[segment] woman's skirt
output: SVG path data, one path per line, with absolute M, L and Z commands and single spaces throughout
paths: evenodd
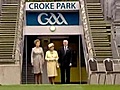
M 47 61 L 47 71 L 48 77 L 52 77 L 57 76 L 57 62 L 55 61 Z

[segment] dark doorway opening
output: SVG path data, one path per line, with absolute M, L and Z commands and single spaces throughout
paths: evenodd
M 73 62 L 72 71 L 74 73 L 71 73 L 71 83 L 80 83 L 81 79 L 80 66 L 81 68 L 80 62 L 81 64 L 81 59 L 85 59 L 82 57 L 84 57 L 82 52 L 83 52 L 81 48 L 82 48 L 82 40 L 80 35 L 74 35 L 60 36 L 62 35 L 56 36 L 45 36 L 31 35 L 27 35 L 29 36 L 25 36 L 24 45 L 24 49 L 23 62 L 22 79 L 22 83 L 25 84 L 34 84 L 34 74 L 32 72 L 31 57 L 31 51 L 34 46 L 35 46 L 34 44 L 34 40 L 36 39 L 40 39 L 41 43 L 41 47 L 43 47 L 44 51 L 44 53 L 48 50 L 47 45 L 51 42 L 53 42 L 55 45 L 55 49 L 57 50 L 62 46 L 62 42 L 65 38 L 66 39 L 69 41 L 69 46 L 72 48 L 73 52 L 73 59 L 74 57 L 72 64 Z M 45 84 L 49 82 L 48 81 L 46 78 L 47 78 L 47 74 L 45 74 L 43 80 L 43 81 Z M 57 83 L 61 82 L 60 81 L 60 77 L 59 75 L 56 80 Z M 78 70 L 76 71 L 75 72 L 79 75 L 75 75 L 74 71 L 74 70 Z M 75 79 L 73 78 L 76 77 Z M 60 73 L 58 74 L 60 75 Z

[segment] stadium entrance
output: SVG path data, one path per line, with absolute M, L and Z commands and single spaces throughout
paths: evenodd
M 27 2 L 26 5 L 26 12 L 25 19 L 26 21 L 24 29 L 24 58 L 23 65 L 22 82 L 25 83 L 34 83 L 34 77 L 31 64 L 31 50 L 33 46 L 34 48 L 34 40 L 38 38 L 39 39 L 41 40 L 41 46 L 43 47 L 44 51 L 44 53 L 48 50 L 47 45 L 51 42 L 53 42 L 55 45 L 55 49 L 57 50 L 62 46 L 62 42 L 65 38 L 66 39 L 69 41 L 69 45 L 73 50 L 73 63 L 72 61 L 73 67 L 72 65 L 70 76 L 71 74 L 70 80 L 71 78 L 71 83 L 78 83 L 83 82 L 86 80 L 85 75 L 86 77 L 84 60 L 83 49 L 84 44 L 83 46 L 82 40 L 84 43 L 83 35 L 83 31 L 82 22 L 80 16 L 80 11 L 79 2 L 77 1 L 69 2 L 69 1 L 67 2 Z M 48 79 L 46 71 L 46 63 L 44 66 L 43 83 L 48 83 Z M 57 83 L 60 83 L 60 71 L 58 68 L 58 75 L 55 79 L 56 84 Z M 48 6 L 46 7 L 45 5 L 49 5 L 48 4 L 53 6 Z M 41 6 L 40 5 L 44 5 L 45 6 L 41 8 Z M 59 8 L 58 6 L 59 4 Z
M 32 70 L 31 59 L 31 49 L 35 46 L 34 44 L 34 40 L 38 38 L 39 39 L 41 40 L 41 47 L 43 47 L 44 51 L 44 53 L 48 50 L 47 45 L 51 42 L 53 42 L 55 45 L 55 49 L 58 50 L 60 50 L 58 49 L 62 46 L 62 42 L 65 38 L 66 39 L 69 41 L 69 46 L 72 48 L 73 52 L 73 57 L 72 64 L 73 64 L 71 68 L 70 79 L 71 83 L 80 83 L 81 81 L 81 60 L 85 59 L 84 58 L 82 46 L 82 42 L 81 35 L 63 35 L 65 36 L 61 35 L 57 36 L 54 35 L 50 36 L 52 35 L 47 36 L 39 35 L 41 36 L 37 35 L 33 36 L 34 35 L 27 35 L 26 37 L 25 35 L 24 55 L 22 75 L 22 83 L 29 83 L 33 84 L 34 82 L 34 74 L 32 72 L 33 68 Z M 44 85 L 45 84 L 49 83 L 48 81 L 46 68 L 46 64 L 45 62 L 44 68 L 44 72 L 42 76 L 43 80 Z M 57 83 L 60 83 L 60 71 L 58 68 L 58 75 L 55 79 L 56 84 Z

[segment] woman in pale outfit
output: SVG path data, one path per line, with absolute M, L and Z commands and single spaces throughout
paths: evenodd
M 54 45 L 55 44 L 51 43 L 48 45 L 49 49 L 46 53 L 45 59 L 47 62 L 47 72 L 49 80 L 51 84 L 54 84 L 55 78 L 56 75 L 57 77 L 57 69 L 58 65 L 57 67 L 58 63 L 57 65 L 58 61 L 58 54 L 56 50 L 54 50 Z
M 42 66 L 44 62 L 44 53 L 42 47 L 40 47 L 40 40 L 38 39 L 37 38 L 34 42 L 35 46 L 36 47 L 32 48 L 31 55 L 31 63 L 33 66 L 33 70 L 35 77 L 35 83 L 37 84 L 41 84 L 42 82 L 42 75 L 43 71 Z

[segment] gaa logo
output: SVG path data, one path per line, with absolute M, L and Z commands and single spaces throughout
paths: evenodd
M 64 24 L 67 25 L 68 24 L 64 17 L 61 13 L 53 14 L 55 13 L 46 14 L 48 13 L 42 13 L 38 15 L 38 20 L 39 24 L 44 25 L 49 25 L 47 24 L 53 25 L 57 25 L 55 24 L 60 25 Z

